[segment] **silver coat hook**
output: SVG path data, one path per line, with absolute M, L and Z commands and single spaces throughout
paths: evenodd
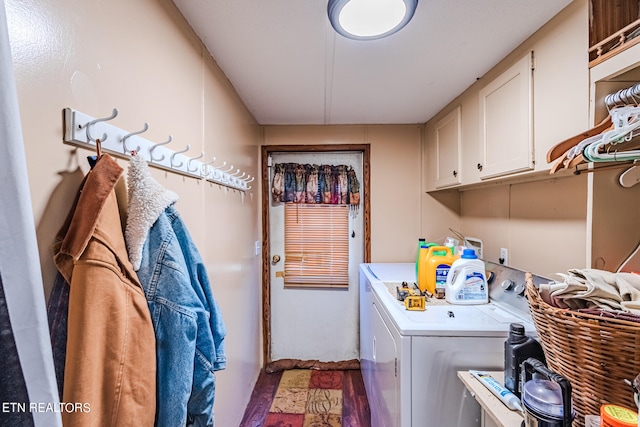
M 199 168 L 196 165 L 196 167 L 192 169 L 191 165 L 193 161 L 194 161 L 203 157 L 204 157 L 204 153 L 202 150 L 201 153 L 199 156 L 191 158 L 188 162 L 187 167 L 187 169 L 188 171 L 193 173 L 197 172 Z
M 147 131 L 149 127 L 148 123 L 146 121 L 142 130 L 135 132 L 129 133 L 122 137 L 123 151 L 123 153 L 129 153 L 131 152 L 128 148 L 126 144 L 126 140 L 132 136 L 141 134 Z M 141 149 L 139 144 L 135 150 L 136 152 L 140 152 Z
M 162 156 L 158 158 L 154 158 L 153 153 L 153 152 L 157 147 L 168 144 L 172 141 L 173 137 L 170 134 L 169 137 L 167 141 L 155 144 L 150 148 L 150 157 L 151 161 L 155 161 L 158 162 L 164 160 L 165 156 L 163 154 Z
M 171 156 L 170 159 L 170 163 L 171 167 L 179 168 L 183 166 L 183 162 L 182 161 L 178 164 L 176 164 L 174 163 L 175 157 L 179 154 L 184 153 L 190 150 L 190 144 L 187 144 L 186 148 L 183 150 L 174 152 Z
M 108 117 L 95 119 L 89 122 L 85 125 L 86 129 L 86 136 L 88 141 L 96 142 L 96 139 L 92 137 L 90 131 L 91 127 L 97 123 L 111 120 L 115 118 L 118 113 L 118 109 L 114 108 L 111 115 Z M 105 132 L 99 141 L 104 142 L 107 138 L 107 134 Z

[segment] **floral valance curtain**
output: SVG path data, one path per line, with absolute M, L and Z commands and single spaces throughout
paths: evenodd
M 358 206 L 360 202 L 360 185 L 353 167 L 345 165 L 325 165 L 286 163 L 279 163 L 274 165 L 274 175 L 272 189 L 273 200 L 277 202 L 313 204 L 338 204 Z

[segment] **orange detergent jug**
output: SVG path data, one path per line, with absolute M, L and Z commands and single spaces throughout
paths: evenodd
M 431 246 L 429 247 L 424 247 L 420 249 L 420 260 L 418 268 L 418 275 L 417 280 L 419 289 L 424 292 L 425 290 L 440 298 L 444 297 L 444 293 L 448 272 L 453 262 L 459 258 L 453 254 L 452 248 L 445 246 Z

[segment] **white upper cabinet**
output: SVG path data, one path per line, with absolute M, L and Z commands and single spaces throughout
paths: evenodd
M 423 160 L 423 188 L 428 192 L 457 188 L 461 190 L 502 182 L 519 182 L 547 178 L 551 167 L 546 158 L 547 151 L 559 142 L 576 135 L 590 128 L 589 111 L 589 97 L 588 38 L 589 10 L 587 1 L 576 1 L 571 4 L 466 89 L 425 124 Z M 563 175 L 569 175 L 571 171 L 565 170 Z
M 459 105 L 457 108 L 448 114 L 435 124 L 433 132 L 433 139 L 435 147 L 435 188 L 442 188 L 456 185 L 461 183 L 461 164 L 460 160 L 461 144 L 461 109 Z
M 477 166 L 480 178 L 485 179 L 534 169 L 533 137 L 533 52 L 530 52 L 507 70 L 479 91 L 480 127 L 480 156 Z

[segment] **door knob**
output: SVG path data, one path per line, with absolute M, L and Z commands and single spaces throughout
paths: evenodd
M 281 259 L 282 258 L 278 255 L 274 255 L 272 258 L 272 262 L 273 264 L 277 264 Z

